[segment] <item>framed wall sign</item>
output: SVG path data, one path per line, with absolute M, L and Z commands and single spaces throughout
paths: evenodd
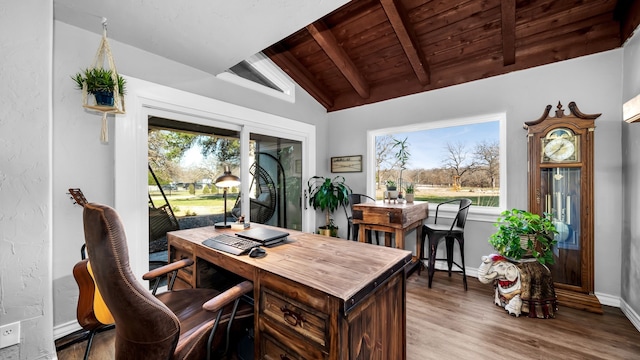
M 362 172 L 362 155 L 356 155 L 352 156 L 331 157 L 331 173 L 357 172 Z

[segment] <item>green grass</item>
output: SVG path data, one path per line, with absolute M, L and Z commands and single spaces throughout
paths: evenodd
M 479 206 L 496 207 L 498 206 L 499 198 L 498 196 L 469 196 L 469 193 L 464 196 L 453 196 L 449 197 L 443 196 L 416 196 L 415 199 L 417 201 L 427 201 L 431 203 L 439 203 L 450 200 L 462 197 L 468 198 L 472 200 L 472 205 Z
M 202 190 L 197 190 L 195 195 L 188 194 L 188 190 L 182 190 L 164 191 L 176 217 L 186 216 L 187 213 L 199 215 L 220 214 L 224 212 L 224 201 L 223 194 L 202 194 Z M 166 204 L 160 192 L 150 192 L 152 200 L 156 206 L 160 206 Z M 232 193 L 227 195 L 227 210 L 230 211 L 234 204 L 238 194 Z

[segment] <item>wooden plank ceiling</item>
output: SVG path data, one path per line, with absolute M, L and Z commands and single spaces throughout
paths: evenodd
M 621 46 L 640 22 L 640 0 L 560 0 L 355 0 L 262 51 L 331 112 L 339 110 L 422 92 L 613 49 Z

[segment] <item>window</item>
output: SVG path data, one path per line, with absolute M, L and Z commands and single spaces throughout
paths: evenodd
M 398 187 L 398 191 L 405 192 L 408 184 L 414 185 L 415 199 L 435 203 L 461 197 L 470 198 L 475 206 L 490 208 L 502 208 L 505 199 L 503 182 L 505 182 L 503 129 L 505 120 L 504 114 L 497 114 L 472 118 L 441 121 L 373 131 L 369 133 L 372 145 L 369 151 L 374 162 L 371 167 L 369 183 L 373 185 L 377 199 L 382 199 L 388 182 L 394 182 Z M 403 158 L 398 151 L 404 147 L 407 155 Z
M 277 66 L 267 57 L 261 53 L 258 53 L 245 60 L 242 61 L 224 72 L 217 75 L 220 79 L 231 82 L 237 85 L 291 102 L 295 102 L 295 85 L 281 69 Z

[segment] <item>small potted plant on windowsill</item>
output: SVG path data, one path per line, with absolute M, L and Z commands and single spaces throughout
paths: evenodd
M 349 196 L 352 191 L 349 186 L 345 184 L 345 179 L 341 176 L 337 176 L 333 179 L 320 176 L 314 176 L 308 180 L 309 205 L 315 209 L 319 209 L 326 212 L 326 225 L 319 227 L 319 233 L 336 237 L 337 236 L 338 228 L 334 223 L 331 217 L 331 213 L 341 206 L 345 206 L 349 205 Z
M 405 196 L 407 203 L 413 203 L 414 201 L 415 189 L 413 184 L 412 183 L 408 183 L 405 187 L 406 196 L 405 194 Z
M 389 191 L 395 191 L 397 188 L 396 182 L 393 180 L 388 180 L 385 182 L 386 190 Z
M 78 89 L 82 90 L 86 84 L 87 93 L 95 95 L 96 105 L 103 106 L 114 106 L 114 91 L 117 86 L 120 96 L 124 95 L 126 90 L 126 80 L 121 76 L 117 74 L 114 75 L 111 70 L 100 68 L 88 68 L 83 71 L 78 73 L 72 77 L 76 84 Z
M 398 198 L 398 194 L 396 182 L 393 180 L 386 180 L 385 184 L 386 186 L 386 191 L 384 195 L 385 200 L 386 199 L 392 199 L 394 200 Z
M 555 236 L 557 231 L 550 214 L 546 213 L 542 216 L 518 209 L 510 209 L 502 212 L 494 226 L 498 227 L 498 231 L 490 236 L 489 242 L 495 249 L 500 254 L 511 260 L 518 261 L 524 258 L 533 258 L 542 264 L 554 264 L 552 248 L 556 243 Z

